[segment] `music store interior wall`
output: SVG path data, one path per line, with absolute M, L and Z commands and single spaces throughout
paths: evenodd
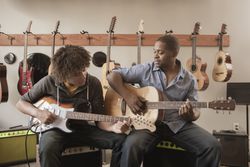
M 143 63 L 153 60 L 153 43 L 157 37 L 170 31 L 179 38 L 182 46 L 178 57 L 186 69 L 190 70 L 198 78 L 199 88 L 199 97 L 201 102 L 210 102 L 227 98 L 227 84 L 233 82 L 245 83 L 250 82 L 249 72 L 250 52 L 250 23 L 249 19 L 250 15 L 248 0 L 237 1 L 231 0 L 211 1 L 182 0 L 174 1 L 170 0 L 162 1 L 146 0 L 146 1 L 120 0 L 100 1 L 96 0 L 88 1 L 75 0 L 71 1 L 64 0 L 60 1 L 24 1 L 20 0 L 14 1 L 0 0 L 0 58 L 1 78 L 0 129 L 6 129 L 17 126 L 27 126 L 29 118 L 16 110 L 15 105 L 21 95 L 27 91 L 21 87 L 23 80 L 30 79 L 30 71 L 24 68 L 30 64 L 37 75 L 26 86 L 27 90 L 41 78 L 48 73 L 49 59 L 56 49 L 65 44 L 74 44 L 85 46 L 95 58 L 89 69 L 90 73 L 97 76 L 101 80 L 105 69 L 102 65 L 107 57 L 121 66 L 128 67 L 135 63 Z M 203 108 L 201 117 L 196 123 L 211 132 L 214 130 L 232 130 L 237 122 L 241 131 L 247 131 L 246 106 L 237 104 L 234 111 L 222 110 L 214 108 Z M 116 20 L 113 31 L 110 32 L 110 21 L 116 15 Z M 26 77 L 22 78 L 24 72 Z M 246 98 L 250 99 L 249 94 Z

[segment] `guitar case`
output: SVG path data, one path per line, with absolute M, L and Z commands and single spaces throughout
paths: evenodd
M 27 58 L 27 63 L 29 68 L 32 68 L 32 73 L 31 78 L 33 86 L 36 83 L 45 76 L 48 75 L 48 70 L 50 63 L 50 57 L 42 53 L 30 53 Z M 22 62 L 24 61 L 21 61 L 20 64 L 22 67 Z

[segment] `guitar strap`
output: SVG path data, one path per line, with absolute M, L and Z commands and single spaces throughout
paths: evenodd
M 87 84 L 86 82 L 87 86 L 86 100 L 85 104 L 87 104 L 89 114 L 90 113 L 92 113 L 92 108 L 91 104 L 89 100 L 89 76 L 87 73 Z M 58 107 L 59 109 L 60 103 L 60 97 L 59 90 L 59 86 L 57 86 L 56 100 L 56 104 Z M 84 100 L 84 97 L 83 98 Z
M 92 108 L 91 104 L 89 100 L 89 74 L 87 74 L 87 98 L 86 96 L 87 100 L 86 98 L 89 109 L 89 112 L 93 113 L 92 112 Z

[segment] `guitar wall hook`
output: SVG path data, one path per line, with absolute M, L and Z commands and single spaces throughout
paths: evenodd
M 173 32 L 173 30 L 168 30 L 170 31 L 166 30 L 165 33 L 167 35 L 171 35 Z
M 10 45 L 14 44 L 13 43 L 13 40 L 16 38 L 12 36 L 5 33 L 1 31 L 0 32 L 0 36 L 2 34 L 6 36 L 7 36 L 10 41 Z M 1 23 L 0 25 L 0 30 L 1 28 Z
M 91 38 L 88 32 L 88 31 L 83 30 L 79 32 L 81 33 L 79 34 L 86 35 L 87 35 L 87 39 L 90 46 L 91 42 L 92 36 Z
M 38 36 L 31 32 L 28 33 L 30 34 L 35 37 L 34 38 L 36 41 L 36 45 L 39 45 L 39 40 L 42 38 Z
M 60 40 L 61 39 L 63 43 L 61 44 L 65 45 L 65 40 L 68 39 L 59 32 L 57 33 L 61 36 Z

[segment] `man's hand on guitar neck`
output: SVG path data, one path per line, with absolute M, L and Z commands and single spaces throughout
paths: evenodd
M 187 99 L 186 103 L 182 105 L 179 109 L 179 114 L 184 120 L 192 122 L 190 121 L 194 121 L 198 119 L 200 115 L 200 113 L 199 109 L 195 108 L 193 108 L 189 100 Z

